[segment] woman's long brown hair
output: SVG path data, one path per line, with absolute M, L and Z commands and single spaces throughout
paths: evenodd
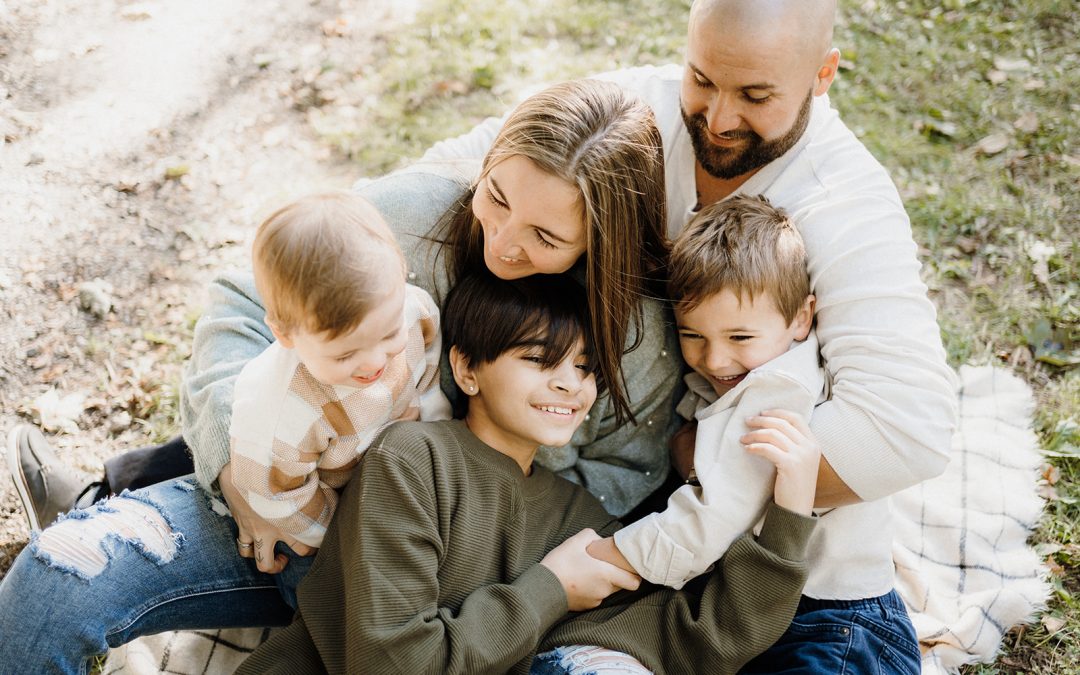
M 586 232 L 586 254 L 577 264 L 583 266 L 589 302 L 590 328 L 597 355 L 598 373 L 612 400 L 617 424 L 636 423 L 626 389 L 621 357 L 639 346 L 643 333 L 642 297 L 663 297 L 668 249 L 662 144 L 652 111 L 643 102 L 623 92 L 616 84 L 596 80 L 578 80 L 556 85 L 528 98 L 510 114 L 484 160 L 481 179 L 498 163 L 512 156 L 525 156 L 541 169 L 580 188 Z M 432 236 L 440 244 L 451 282 L 484 265 L 482 228 L 469 207 L 475 187 L 441 219 Z M 631 325 L 635 338 L 627 344 Z

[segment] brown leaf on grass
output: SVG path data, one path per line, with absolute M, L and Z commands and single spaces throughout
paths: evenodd
M 1017 345 L 1008 357 L 1008 361 L 1009 365 L 1015 368 L 1019 367 L 1024 368 L 1030 367 L 1034 362 L 1034 356 L 1030 348 L 1026 345 Z
M 467 93 L 469 88 L 465 82 L 457 79 L 444 79 L 435 83 L 432 87 L 435 93 L 439 95 L 459 95 Z
M 1051 555 L 1046 558 L 1044 562 L 1049 572 L 1052 576 L 1059 577 L 1065 575 L 1065 568 L 1062 564 L 1058 563 L 1054 556 Z
M 1043 465 L 1042 478 L 1046 480 L 1049 485 L 1054 485 L 1060 480 L 1060 470 L 1054 465 L 1048 463 Z
M 338 16 L 337 18 L 324 21 L 321 25 L 322 33 L 328 37 L 343 37 L 348 35 L 351 31 L 350 23 L 347 17 Z
M 44 368 L 52 363 L 54 359 L 53 353 L 51 349 L 36 352 L 33 356 L 28 356 L 27 363 L 32 369 L 37 370 Z
M 975 147 L 976 151 L 986 155 L 990 156 L 1000 153 L 1008 147 L 1010 139 L 1005 133 L 995 133 L 985 137 L 978 142 Z
M 54 364 L 43 372 L 39 377 L 40 381 L 46 384 L 50 384 L 58 379 L 68 371 L 71 365 L 69 361 L 61 361 Z
M 120 17 L 125 20 L 130 21 L 143 21 L 153 18 L 153 13 L 152 9 L 148 3 L 138 3 L 127 6 L 120 11 Z
M 957 238 L 956 243 L 961 252 L 969 255 L 978 250 L 979 243 L 974 237 L 964 237 L 962 236 Z
M 1041 622 L 1049 634 L 1053 635 L 1059 631 L 1064 627 L 1066 622 L 1065 619 L 1048 615 L 1044 615 L 1041 620 Z
M 1030 111 L 1024 113 L 1014 121 L 1013 126 L 1017 129 L 1026 133 L 1035 133 L 1039 127 L 1039 121 L 1036 113 Z

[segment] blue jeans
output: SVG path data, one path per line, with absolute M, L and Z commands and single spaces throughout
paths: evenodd
M 775 645 L 752 661 L 740 672 L 746 675 L 766 674 L 877 675 L 919 675 L 921 671 L 921 657 L 915 632 L 902 601 L 895 590 L 880 597 L 853 601 L 819 600 L 803 597 L 791 625 Z
M 280 576 L 259 573 L 254 560 L 240 557 L 235 542 L 237 527 L 222 502 L 207 495 L 190 476 L 127 493 L 66 517 L 33 538 L 0 584 L 0 673 L 86 673 L 89 658 L 141 636 L 172 630 L 285 625 L 292 619 L 296 585 L 309 568 L 313 558 L 303 558 L 282 547 L 291 560 Z

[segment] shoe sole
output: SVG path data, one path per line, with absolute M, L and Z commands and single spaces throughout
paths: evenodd
M 11 477 L 21 501 L 32 530 L 37 532 L 40 528 L 29 492 L 27 482 L 22 468 L 19 438 L 21 426 L 17 426 L 8 433 L 6 452 Z

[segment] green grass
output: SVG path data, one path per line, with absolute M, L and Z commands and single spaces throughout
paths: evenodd
M 847 123 L 890 170 L 907 203 L 951 363 L 1008 363 L 1033 386 L 1039 399 L 1036 428 L 1059 476 L 1036 539 L 1055 566 L 1055 593 L 1048 614 L 1065 620 L 1065 626 L 1052 635 L 1039 623 L 1010 635 L 997 664 L 967 668 L 968 673 L 1080 673 L 1080 490 L 1080 373 L 1080 287 L 1076 264 L 1080 224 L 1080 105 L 1079 20 L 1072 0 L 918 1 L 842 1 L 835 42 L 843 52 L 843 68 L 830 96 Z M 364 174 L 375 175 L 408 162 L 436 140 L 464 132 L 485 116 L 503 113 L 523 88 L 623 66 L 681 60 L 689 2 L 656 0 L 522 2 L 518 0 L 431 0 L 410 25 L 395 33 L 385 44 L 385 55 L 370 66 L 352 68 L 347 61 L 323 63 L 324 76 L 339 83 L 352 107 L 317 106 L 309 117 L 324 139 L 357 162 Z

